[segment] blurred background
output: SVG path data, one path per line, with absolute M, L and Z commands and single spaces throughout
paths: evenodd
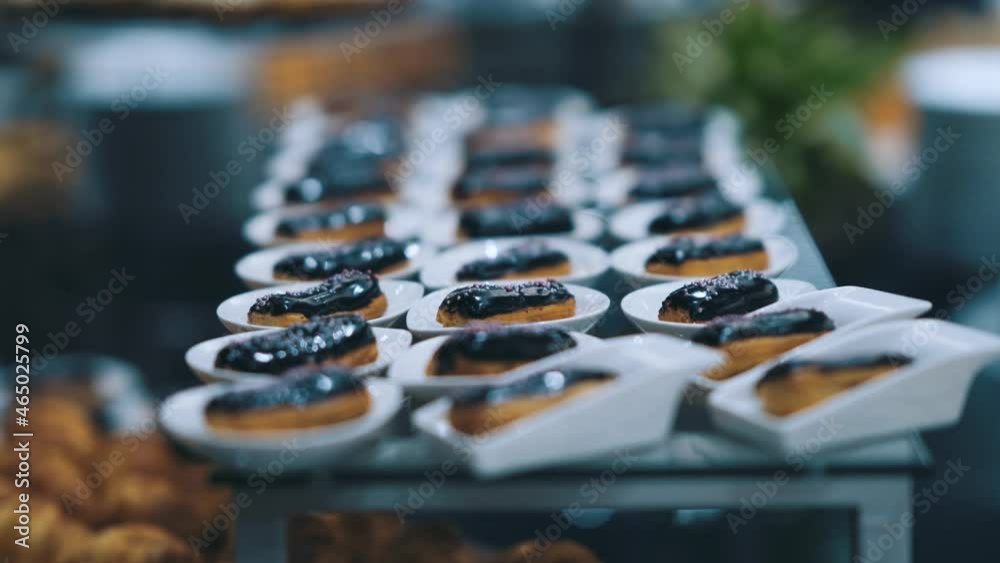
M 182 361 L 190 344 L 220 334 L 214 310 L 221 297 L 242 291 L 231 264 L 252 249 L 236 234 L 250 213 L 248 193 L 262 178 L 274 131 L 295 100 L 307 95 L 326 99 L 358 94 L 443 89 L 489 79 L 502 83 L 567 84 L 586 90 L 605 106 L 671 97 L 730 106 L 746 121 L 745 160 L 776 169 L 797 202 L 838 284 L 868 286 L 930 299 L 937 316 L 1000 332 L 1000 292 L 997 287 L 1000 185 L 1000 1 L 891 0 L 826 2 L 798 0 L 508 0 L 500 3 L 469 0 L 2 0 L 0 52 L 0 248 L 12 322 L 25 322 L 60 351 L 98 351 L 128 358 L 142 367 L 159 394 L 195 383 Z M 997 547 L 973 552 L 969 546 L 994 545 L 990 523 L 1000 520 L 1000 418 L 992 405 L 1000 396 L 1000 380 L 994 372 L 977 380 L 960 426 L 926 436 L 938 460 L 960 459 L 975 470 L 917 524 L 916 560 L 933 561 L 957 552 L 995 562 Z M 210 181 L 226 184 L 196 215 L 182 211 Z M 218 179 L 233 159 L 241 171 Z

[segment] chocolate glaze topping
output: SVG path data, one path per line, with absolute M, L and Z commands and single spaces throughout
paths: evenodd
M 466 153 L 466 165 L 469 170 L 475 170 L 490 167 L 535 165 L 551 167 L 557 159 L 556 154 L 551 150 L 536 148 L 509 148 L 495 147 L 497 148 L 479 149 Z
M 297 313 L 310 317 L 348 311 L 354 311 L 365 307 L 382 293 L 377 279 L 374 275 L 354 270 L 347 270 L 335 275 L 320 285 L 299 292 L 273 293 L 259 298 L 250 309 L 250 313 L 258 313 L 270 315 L 278 315 Z
M 633 131 L 626 139 L 622 159 L 624 163 L 644 166 L 649 165 L 660 165 L 666 163 L 690 165 L 700 165 L 703 159 L 702 148 L 703 143 L 700 134 L 685 134 L 678 136 L 672 133 L 666 133 L 655 131 Z
M 334 368 L 318 372 L 292 375 L 281 379 L 272 384 L 262 387 L 225 393 L 212 399 L 205 408 L 207 413 L 236 413 L 285 407 L 299 408 L 347 393 L 364 391 L 364 385 L 349 372 Z
M 347 164 L 310 175 L 285 188 L 285 200 L 289 203 L 314 203 L 329 199 L 355 198 L 373 194 L 392 194 L 392 187 L 382 170 L 375 164 L 364 163 L 362 164 Z
M 718 191 L 718 184 L 715 178 L 706 172 L 701 167 L 686 165 L 668 165 L 652 168 L 644 168 L 639 170 L 636 182 L 629 192 L 629 197 L 636 199 L 658 199 L 685 196 L 710 194 Z
M 219 351 L 215 363 L 216 367 L 254 373 L 278 374 L 294 368 L 320 363 L 375 342 L 374 335 L 368 323 L 359 315 L 349 314 L 314 319 L 276 332 L 271 332 L 229 344 Z
M 476 284 L 456 289 L 447 295 L 441 305 L 442 310 L 459 314 L 464 317 L 481 319 L 500 314 L 509 313 L 531 307 L 537 307 L 562 303 L 574 297 L 562 283 L 551 280 L 511 284 Z
M 669 294 L 663 302 L 660 311 L 661 313 L 668 309 L 677 309 L 686 311 L 694 321 L 707 321 L 721 316 L 747 313 L 778 301 L 778 288 L 770 281 L 758 273 L 745 270 L 741 270 L 685 285 Z
M 482 238 L 496 236 L 512 236 L 532 234 L 562 233 L 572 231 L 574 227 L 572 213 L 569 209 L 556 205 L 540 206 L 521 203 L 517 204 L 462 211 L 459 222 L 461 230 L 470 238 Z
M 453 401 L 453 405 L 460 406 L 482 404 L 500 404 L 521 398 L 542 395 L 557 395 L 564 392 L 574 385 L 588 381 L 609 381 L 617 376 L 606 372 L 582 369 L 555 369 L 537 373 L 508 385 L 491 387 L 468 392 L 457 397 Z
M 657 249 L 646 261 L 646 265 L 658 263 L 662 264 L 679 265 L 690 260 L 703 260 L 750 253 L 764 251 L 764 245 L 759 239 L 749 238 L 742 235 L 732 235 L 727 237 L 704 240 L 688 237 L 674 239 Z
M 549 185 L 551 178 L 549 166 L 531 165 L 522 166 L 486 167 L 471 171 L 462 176 L 453 187 L 452 194 L 456 199 L 465 199 L 484 192 L 501 191 L 522 194 L 526 196 L 544 191 Z
M 352 204 L 330 211 L 286 218 L 281 220 L 276 227 L 276 232 L 281 235 L 292 237 L 308 232 L 326 230 L 339 230 L 349 226 L 358 225 L 378 221 L 385 221 L 388 215 L 382 206 L 373 204 Z
M 770 382 L 781 381 L 802 370 L 814 370 L 826 375 L 832 375 L 841 370 L 877 367 L 896 368 L 908 365 L 913 362 L 913 358 L 904 355 L 892 353 L 886 353 L 877 355 L 857 356 L 835 360 L 795 360 L 784 362 L 773 367 L 757 382 L 757 387 Z
M 413 241 L 399 241 L 382 237 L 334 247 L 330 249 L 287 256 L 276 263 L 273 269 L 275 273 L 305 280 L 325 279 L 336 273 L 346 269 L 369 270 L 378 272 L 408 259 L 407 251 L 414 245 Z
M 648 228 L 651 233 L 669 233 L 679 230 L 708 226 L 738 216 L 743 212 L 742 207 L 729 201 L 720 195 L 707 195 L 700 197 L 682 198 L 675 200 L 669 200 L 664 211 L 652 220 Z
M 445 372 L 453 372 L 458 358 L 463 357 L 474 360 L 501 361 L 534 361 L 576 347 L 576 342 L 569 333 L 560 329 L 533 327 L 491 327 L 480 329 L 470 329 L 449 337 L 435 353 L 435 358 L 438 371 Z
M 500 252 L 494 258 L 483 258 L 463 265 L 456 274 L 456 279 L 461 281 L 498 279 L 508 274 L 533 270 L 537 268 L 553 266 L 567 262 L 569 258 L 564 252 L 550 248 L 542 241 L 529 241 L 510 247 Z
M 784 311 L 758 314 L 750 316 L 720 319 L 702 328 L 693 335 L 692 341 L 711 346 L 717 346 L 735 341 L 760 337 L 773 337 L 804 333 L 815 333 L 829 331 L 835 328 L 833 321 L 824 312 L 808 309 L 791 309 Z
M 680 104 L 653 104 L 649 105 L 634 106 L 624 110 L 624 117 L 631 129 L 645 131 L 657 131 L 674 134 L 700 132 L 706 124 L 707 115 L 704 109 Z

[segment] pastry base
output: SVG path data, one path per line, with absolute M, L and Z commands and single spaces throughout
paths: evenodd
M 540 322 L 572 317 L 576 311 L 575 298 L 571 298 L 564 302 L 537 307 L 530 307 L 513 312 L 500 314 L 482 318 L 468 318 L 458 314 L 439 309 L 437 313 L 436 320 L 444 326 L 449 327 L 459 327 L 478 322 L 493 322 L 503 324 L 516 324 Z
M 659 263 L 651 263 L 645 266 L 646 271 L 653 274 L 674 276 L 693 277 L 706 277 L 719 275 L 738 270 L 744 269 L 758 271 L 766 270 L 770 264 L 766 251 L 756 251 L 750 253 L 707 259 L 697 259 L 685 261 L 678 265 Z
M 297 281 L 309 281 L 325 279 L 325 277 L 315 278 L 305 278 L 277 273 L 273 273 L 274 279 L 279 280 L 296 282 Z M 404 260 L 396 264 L 393 264 L 379 271 L 374 271 L 375 274 L 388 274 L 406 268 L 409 264 L 409 260 Z
M 440 370 L 436 355 L 429 364 L 427 370 L 427 375 L 440 377 L 469 375 L 478 376 L 489 376 L 500 375 L 530 362 L 534 360 L 477 360 L 462 356 L 458 356 L 455 360 L 455 366 L 453 370 L 447 371 Z
M 717 348 L 727 356 L 725 363 L 704 373 L 703 376 L 716 381 L 724 380 L 774 358 L 785 352 L 821 336 L 828 331 L 793 334 L 782 336 L 749 338 L 725 344 Z
M 344 394 L 299 408 L 285 406 L 276 408 L 256 410 L 252 409 L 234 413 L 206 413 L 206 422 L 209 427 L 218 430 L 244 432 L 263 432 L 310 428 L 338 423 L 354 419 L 363 415 L 371 408 L 371 398 L 366 389 Z
M 585 381 L 572 386 L 566 392 L 553 396 L 539 396 L 520 398 L 494 405 L 471 405 L 451 407 L 448 420 L 455 429 L 466 434 L 474 435 L 485 434 L 495 431 L 511 423 L 593 390 L 607 383 L 607 381 Z
M 693 228 L 682 229 L 666 232 L 649 232 L 653 235 L 705 235 L 722 236 L 742 233 L 746 225 L 746 218 L 742 213 L 738 215 L 720 222 Z
M 372 221 L 356 225 L 350 225 L 340 229 L 322 229 L 305 231 L 293 237 L 280 236 L 276 237 L 280 242 L 329 241 L 342 242 L 361 240 L 371 238 L 381 237 L 385 235 L 385 221 Z
M 688 324 L 697 322 L 692 319 L 687 311 L 671 308 L 664 310 L 661 307 L 661 310 L 658 314 L 658 320 L 665 322 L 684 323 Z
M 869 367 L 838 370 L 832 373 L 811 369 L 803 369 L 779 381 L 761 383 L 756 390 L 757 396 L 761 399 L 765 411 L 776 416 L 783 416 L 797 412 L 817 404 L 841 392 L 876 378 L 887 375 L 898 368 L 890 366 L 873 366 Z
M 280 315 L 274 315 L 251 312 L 248 313 L 248 322 L 254 325 L 280 327 L 287 327 L 300 322 L 304 322 L 310 319 L 301 313 L 291 313 Z M 388 303 L 384 294 L 381 294 L 376 297 L 366 306 L 360 309 L 338 311 L 324 316 L 331 316 L 356 313 L 360 315 L 367 320 L 375 319 L 383 315 L 387 309 Z

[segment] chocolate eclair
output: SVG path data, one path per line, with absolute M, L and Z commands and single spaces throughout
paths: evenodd
M 534 205 L 530 203 L 517 204 L 466 210 L 460 214 L 458 234 L 459 238 L 479 238 L 543 234 L 567 233 L 574 229 L 572 212 L 568 208 L 558 205 Z
M 710 194 L 704 196 L 679 198 L 667 201 L 664 210 L 650 222 L 648 229 L 652 234 L 700 234 L 723 235 L 741 233 L 745 227 L 746 221 L 742 207 L 728 200 L 720 194 Z
M 476 284 L 459 288 L 449 293 L 442 302 L 437 313 L 437 321 L 447 327 L 465 326 L 470 323 L 479 321 L 512 324 L 540 322 L 571 317 L 575 314 L 576 304 L 573 294 L 561 283 L 551 280 L 513 284 Z
M 358 240 L 384 236 L 387 212 L 382 206 L 374 204 L 351 204 L 334 210 L 295 216 L 281 219 L 275 227 L 275 233 L 279 238 L 305 241 L 310 240 Z
M 782 363 L 771 368 L 756 384 L 755 391 L 762 402 L 765 411 L 776 416 L 785 416 L 818 404 L 837 394 L 866 382 L 886 375 L 913 362 L 912 358 L 901 354 L 887 353 L 878 355 L 857 356 L 834 360 L 796 360 Z
M 394 198 L 396 194 L 385 173 L 377 166 L 365 163 L 356 163 L 334 168 L 327 167 L 322 174 L 310 175 L 286 187 L 284 193 L 285 202 L 290 204 L 309 203 L 344 203 L 362 201 L 388 201 Z
M 299 322 L 303 322 L 315 317 L 349 313 L 356 313 L 369 320 L 380 316 L 387 310 L 387 300 L 376 277 L 372 274 L 354 270 L 345 270 L 316 286 L 299 292 L 272 293 L 259 298 L 251 307 L 248 313 L 248 322 L 255 325 L 286 327 Z
M 674 238 L 656 250 L 647 260 L 645 264 L 646 271 L 654 274 L 692 277 L 711 276 L 742 269 L 759 271 L 767 269 L 769 265 L 768 255 L 761 240 L 740 235 L 732 235 L 727 237 L 706 239 L 688 237 Z
M 778 298 L 778 288 L 769 280 L 758 273 L 742 270 L 690 283 L 670 293 L 663 301 L 658 316 L 659 320 L 667 322 L 692 323 L 708 321 L 722 316 L 744 314 L 776 302 Z
M 719 349 L 727 355 L 725 363 L 704 373 L 705 377 L 715 380 L 726 379 L 776 357 L 783 353 L 835 329 L 833 321 L 824 312 L 807 309 L 790 309 L 790 310 L 746 316 L 720 319 L 705 326 L 693 335 L 692 341 Z
M 415 247 L 415 242 L 382 237 L 355 242 L 333 247 L 328 250 L 319 250 L 286 256 L 275 263 L 273 270 L 276 279 L 306 281 L 323 280 L 343 270 L 350 269 L 373 272 L 377 274 L 389 273 L 405 267 L 409 260 L 409 255 Z
M 491 148 L 466 152 L 466 166 L 469 171 L 493 167 L 522 166 L 532 165 L 547 168 L 551 171 L 558 159 L 557 155 L 553 150 L 542 148 L 531 148 L 515 147 L 511 148 Z
M 449 411 L 449 421 L 455 429 L 466 434 L 474 435 L 491 433 L 517 420 L 524 418 L 593 390 L 613 380 L 616 376 L 608 372 L 582 369 L 554 369 L 537 373 L 507 385 L 472 391 L 455 398 Z
M 718 181 L 700 166 L 686 165 L 668 165 L 639 169 L 634 183 L 628 193 L 628 197 L 633 200 L 644 200 L 672 198 L 686 196 L 699 196 L 719 193 Z
M 457 281 L 481 281 L 503 279 L 523 279 L 569 275 L 571 269 L 569 258 L 564 252 L 551 248 L 542 241 L 528 241 L 502 250 L 494 257 L 481 259 L 465 264 L 456 272 Z
M 470 171 L 457 180 L 452 189 L 452 199 L 456 204 L 468 207 L 477 207 L 510 203 L 542 194 L 548 189 L 551 181 L 551 171 L 548 166 L 537 165 L 527 165 L 483 168 Z
M 471 152 L 495 149 L 510 149 L 526 147 L 532 147 L 542 149 L 554 148 L 558 143 L 558 126 L 555 121 L 536 115 L 501 115 L 489 123 L 471 132 L 465 139 L 465 146 Z
M 222 394 L 211 400 L 205 408 L 205 415 L 208 426 L 217 430 L 241 432 L 262 432 L 312 428 L 354 420 L 370 410 L 371 398 L 364 384 L 350 373 L 336 369 L 327 369 L 319 372 L 292 375 L 265 386 Z
M 353 367 L 376 361 L 378 354 L 377 344 L 371 326 L 358 314 L 347 314 L 315 319 L 273 332 L 269 332 L 228 344 L 217 353 L 215 367 L 245 372 L 277 375 L 299 367 L 333 366 L 337 365 Z
M 627 165 L 652 166 L 668 163 L 699 166 L 703 163 L 703 140 L 700 133 L 679 135 L 667 134 L 657 130 L 631 131 L 626 138 L 622 156 L 622 162 Z
M 428 375 L 442 376 L 463 375 L 498 375 L 526 364 L 575 347 L 577 343 L 568 332 L 557 328 L 525 327 L 489 327 L 469 329 L 449 337 L 436 351 L 427 369 Z

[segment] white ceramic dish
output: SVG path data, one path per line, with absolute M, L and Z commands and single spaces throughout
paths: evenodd
M 252 324 L 247 321 L 249 310 L 256 300 L 270 294 L 303 291 L 320 284 L 315 282 L 305 282 L 249 291 L 232 297 L 222 302 L 217 309 L 217 316 L 224 326 L 232 333 L 272 329 L 276 327 Z M 379 285 L 387 300 L 387 309 L 381 316 L 367 321 L 373 326 L 388 327 L 404 315 L 409 308 L 423 296 L 423 286 L 416 282 L 393 280 L 380 280 Z
M 460 242 L 457 236 L 459 214 L 453 211 L 449 211 L 430 216 L 424 214 L 412 217 L 419 225 L 406 225 L 400 224 L 400 228 L 412 229 L 422 227 L 421 239 L 441 247 L 450 246 Z M 572 213 L 574 225 L 574 229 L 566 233 L 560 233 L 529 235 L 522 236 L 563 236 L 586 241 L 594 241 L 603 234 L 606 219 L 594 210 L 577 210 Z M 530 222 L 530 218 L 525 217 L 525 222 Z M 495 238 L 510 238 L 508 237 L 491 237 Z
M 704 325 L 704 323 L 681 323 L 659 321 L 658 314 L 663 301 L 670 293 L 692 282 L 692 279 L 659 284 L 636 290 L 626 295 L 621 302 L 622 311 L 636 327 L 645 332 L 666 334 L 681 337 L 689 337 Z M 778 301 L 774 304 L 779 304 L 799 295 L 816 290 L 815 286 L 807 282 L 787 279 L 771 280 L 778 289 Z
M 592 244 L 571 239 L 554 237 L 510 237 L 512 238 L 486 239 L 465 243 L 443 252 L 427 262 L 420 273 L 420 282 L 430 289 L 437 289 L 452 286 L 463 282 L 456 281 L 456 274 L 461 267 L 476 260 L 496 257 L 498 253 L 511 247 L 529 241 L 540 241 L 550 248 L 561 251 L 568 256 L 571 269 L 570 275 L 553 277 L 558 281 L 583 285 L 592 285 L 600 275 L 607 270 L 609 262 L 607 253 Z
M 275 230 L 280 221 L 287 218 L 329 211 L 335 208 L 314 205 L 288 208 L 282 208 L 256 215 L 245 222 L 243 228 L 244 238 L 250 243 L 258 247 L 265 247 L 295 244 L 303 242 L 296 239 L 282 237 L 276 234 Z M 385 223 L 385 236 L 393 238 L 404 239 L 420 235 L 419 222 L 420 212 L 394 205 L 386 206 L 387 214 L 387 219 Z M 338 244 L 342 241 L 324 241 L 328 244 Z M 325 242 L 323 241 L 305 241 L 309 242 Z
M 233 334 L 201 342 L 190 348 L 185 355 L 185 360 L 189 368 L 198 378 L 207 383 L 226 381 L 231 382 L 249 380 L 271 380 L 274 376 L 266 374 L 243 372 L 234 370 L 217 368 L 214 363 L 220 349 L 231 343 L 250 339 L 269 332 L 275 332 L 282 329 L 269 329 L 265 330 Z M 354 373 L 360 375 L 376 375 L 384 371 L 391 362 L 408 348 L 412 340 L 412 335 L 404 330 L 378 327 L 373 329 L 378 349 L 378 358 L 374 362 L 350 369 Z
M 288 256 L 320 250 L 327 250 L 342 245 L 327 243 L 315 243 L 309 242 L 280 246 L 256 251 L 241 258 L 235 265 L 235 273 L 247 287 L 252 289 L 296 283 L 275 278 L 273 270 L 276 263 Z M 403 279 L 414 275 L 436 252 L 436 248 L 425 243 L 414 241 L 408 244 L 406 251 L 409 260 L 405 267 L 392 271 L 379 274 L 380 279 Z
M 451 398 L 441 398 L 415 411 L 411 419 L 415 427 L 451 452 L 461 452 L 469 468 L 477 475 L 491 478 L 531 469 L 568 463 L 625 448 L 638 447 L 661 442 L 669 435 L 688 372 L 706 369 L 721 361 L 721 355 L 704 348 L 691 348 L 676 340 L 649 335 L 643 344 L 635 344 L 630 337 L 611 339 L 600 346 L 561 353 L 517 370 L 509 376 L 512 380 L 550 369 L 575 367 L 608 371 L 617 374 L 617 378 L 594 390 L 518 420 L 485 435 L 471 436 L 455 430 L 448 420 Z M 662 360 L 662 353 L 672 353 L 673 360 L 666 366 Z
M 773 365 L 781 361 L 792 357 L 815 346 L 822 346 L 825 340 L 841 333 L 855 330 L 878 323 L 918 317 L 930 310 L 932 304 L 927 301 L 856 286 L 843 286 L 806 293 L 792 298 L 786 301 L 773 304 L 753 312 L 749 316 L 798 308 L 821 310 L 834 322 L 835 332 L 817 338 L 782 355 L 775 359 L 761 364 L 761 366 Z M 738 373 L 722 382 L 695 375 L 693 381 L 695 385 L 703 389 L 713 389 L 743 375 Z
M 714 423 L 722 430 L 748 439 L 778 451 L 808 451 L 907 432 L 952 424 L 960 418 L 969 388 L 975 375 L 990 361 L 1000 357 L 1000 337 L 940 320 L 921 319 L 896 321 L 831 335 L 820 345 L 812 346 L 796 355 L 796 359 L 836 359 L 868 354 L 899 353 L 914 358 L 914 362 L 878 379 L 861 384 L 802 411 L 783 417 L 772 416 L 764 411 L 754 392 L 755 386 L 768 367 L 762 366 L 721 386 L 709 397 L 709 410 Z
M 592 329 L 607 311 L 610 305 L 610 299 L 604 294 L 594 289 L 572 284 L 564 284 L 576 301 L 576 313 L 572 317 L 528 324 L 535 326 L 549 326 L 561 328 L 565 330 L 585 333 Z M 419 339 L 448 334 L 462 329 L 462 327 L 445 327 L 435 319 L 440 305 L 447 295 L 457 288 L 475 284 L 467 283 L 439 290 L 425 296 L 409 310 L 406 316 L 406 327 Z
M 692 277 L 656 274 L 646 271 L 645 263 L 654 252 L 674 237 L 660 236 L 633 242 L 620 247 L 611 254 L 611 266 L 617 272 L 632 286 L 637 287 L 670 281 L 688 280 Z M 792 241 L 784 237 L 772 235 L 761 238 L 768 256 L 769 266 L 760 273 L 768 277 L 777 277 L 794 264 L 798 257 L 797 247 Z
M 505 383 L 511 381 L 510 372 L 506 374 L 489 376 L 461 375 L 433 376 L 427 375 L 427 369 L 434 355 L 449 337 L 439 336 L 418 343 L 405 351 L 388 369 L 387 376 L 390 380 L 401 385 L 406 393 L 420 399 L 427 399 L 442 396 L 450 396 L 470 390 Z M 595 337 L 578 332 L 570 333 L 577 344 L 575 350 L 602 345 L 603 341 Z
M 657 235 L 649 232 L 649 224 L 664 210 L 668 203 L 660 201 L 633 204 L 626 206 L 612 216 L 609 221 L 609 229 L 612 235 L 623 241 L 634 241 Z M 750 202 L 745 208 L 744 213 L 746 220 L 744 234 L 758 236 L 772 234 L 778 232 L 784 224 L 785 217 L 783 209 L 777 203 L 764 199 L 757 199 Z
M 242 382 L 237 384 L 221 383 L 195 387 L 178 393 L 168 398 L 161 406 L 158 418 L 166 433 L 191 450 L 226 467 L 243 470 L 253 470 L 277 462 L 282 463 L 284 473 L 296 473 L 319 467 L 326 468 L 336 466 L 340 460 L 349 459 L 357 450 L 374 441 L 398 411 L 402 401 L 402 391 L 393 383 L 376 379 L 369 379 L 364 382 L 372 397 L 372 405 L 368 412 L 355 420 L 317 428 L 265 433 L 232 433 L 218 432 L 207 426 L 204 413 L 206 405 L 215 397 L 225 392 L 269 384 L 265 381 Z

